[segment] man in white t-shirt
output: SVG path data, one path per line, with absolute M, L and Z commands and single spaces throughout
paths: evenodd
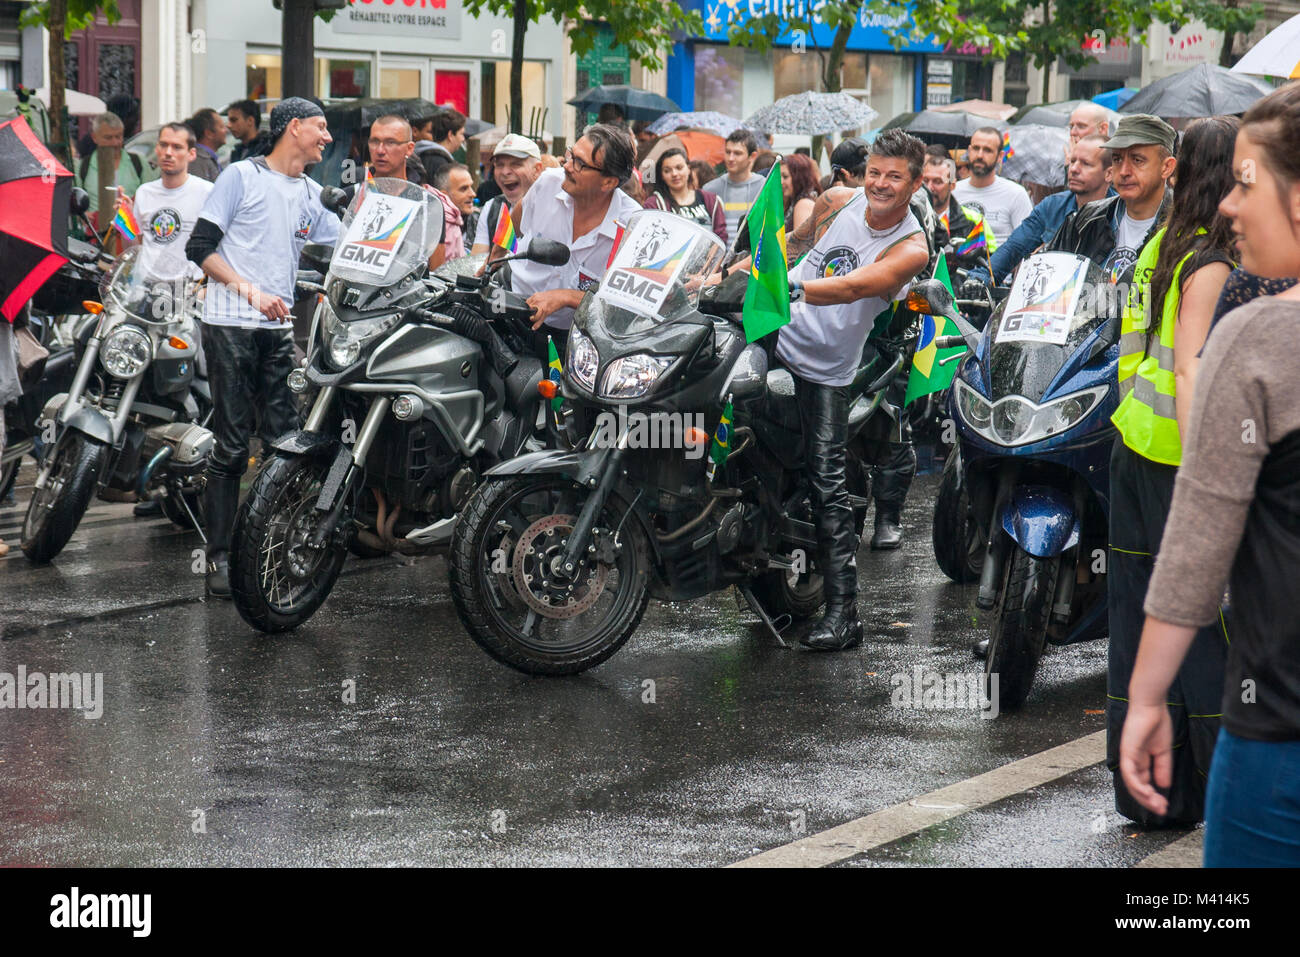
M 501 191 L 501 195 L 493 198 L 486 203 L 479 217 L 471 249 L 471 255 L 489 251 L 500 217 L 519 203 L 542 171 L 540 150 L 534 141 L 518 134 L 508 134 L 499 142 L 490 159 L 493 177 Z
M 974 131 L 967 151 L 971 169 L 971 176 L 957 183 L 953 191 L 958 203 L 971 206 L 983 214 L 995 242 L 988 251 L 992 253 L 996 245 L 1004 242 L 1033 210 L 1033 204 L 1024 188 L 1018 184 L 997 175 L 1002 147 L 1002 134 L 994 127 L 984 127 Z
M 148 278 L 175 282 L 189 278 L 202 279 L 202 270 L 186 258 L 185 247 L 213 184 L 188 172 L 188 165 L 197 153 L 194 132 L 184 123 L 168 123 L 160 128 L 155 153 L 161 178 L 141 185 L 133 198 L 119 192 L 118 207 L 129 209 L 141 228 L 139 267 Z
M 263 435 L 279 435 L 298 426 L 297 410 L 285 379 L 294 366 L 291 313 L 299 256 L 307 242 L 334 244 L 339 234 L 339 219 L 320 204 L 321 186 L 304 175 L 305 166 L 319 162 L 331 138 L 321 106 L 295 96 L 279 102 L 270 114 L 271 154 L 233 163 L 219 175 L 185 250 L 210 278 L 204 305 L 204 335 L 214 407 L 212 426 L 215 440 L 209 462 L 205 500 L 208 547 L 207 586 L 210 595 L 229 597 L 228 555 L 241 478 L 247 467 L 250 441 L 260 412 Z

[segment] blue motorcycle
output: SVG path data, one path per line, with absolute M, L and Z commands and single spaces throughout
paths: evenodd
M 937 337 L 937 349 L 967 345 L 952 388 L 949 408 L 956 439 L 945 466 L 935 509 L 933 536 L 936 559 L 946 575 L 958 583 L 978 582 L 977 607 L 992 612 L 985 672 L 986 690 L 1004 710 L 1017 708 L 1028 695 L 1046 643 L 1061 645 L 1103 637 L 1107 632 L 1106 582 L 1109 499 L 1109 457 L 1115 431 L 1109 420 L 1117 404 L 1118 287 L 1108 283 L 1100 268 L 1086 258 L 1064 253 L 1041 253 L 1025 261 L 981 334 L 963 320 L 950 293 L 935 282 L 920 283 L 911 294 L 913 309 L 954 319 L 963 335 Z

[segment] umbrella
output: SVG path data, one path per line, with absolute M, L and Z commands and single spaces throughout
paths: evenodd
M 1070 114 L 1078 107 L 1085 104 L 1093 105 L 1094 101 L 1083 99 L 1073 99 L 1054 103 L 1028 105 L 1015 112 L 1009 120 L 1012 126 L 1027 124 L 1050 126 L 1068 127 Z M 1109 128 L 1113 130 L 1119 119 L 1119 114 L 1102 104 L 1097 104 L 1108 110 L 1107 117 Z
M 44 282 L 68 260 L 67 239 L 67 218 L 70 207 L 72 174 L 57 162 L 35 135 L 23 117 L 0 124 L 0 261 L 5 265 L 0 274 L 0 314 L 10 322 Z
M 1068 131 L 1062 127 L 1026 124 L 1010 127 L 1012 155 L 1003 161 L 1001 173 L 1004 177 L 1021 182 L 1031 182 L 1051 187 L 1057 187 L 1066 185 L 1064 149 L 1068 141 Z
M 1266 35 L 1231 68 L 1231 72 L 1292 79 L 1300 78 L 1300 14 L 1287 20 Z
M 939 112 L 927 110 L 901 114 L 890 121 L 882 129 L 900 128 L 921 138 L 936 141 L 954 141 L 954 145 L 965 145 L 973 133 L 980 128 L 992 127 L 1002 131 L 1007 129 L 1007 123 L 964 112 Z
M 680 129 L 700 129 L 709 131 L 724 137 L 737 129 L 744 128 L 745 124 L 740 120 L 715 111 L 696 111 L 692 112 L 676 112 L 666 113 L 649 125 L 648 131 L 656 135 L 661 135 Z
M 464 131 L 466 137 L 473 137 L 494 128 L 493 125 L 486 121 L 475 118 L 467 118 Z
M 1099 94 L 1092 98 L 1093 102 L 1110 110 L 1117 110 L 1135 95 L 1138 90 L 1128 87 L 1121 87 L 1116 89 Z
M 1201 64 L 1154 82 L 1143 88 L 1122 107 L 1122 113 L 1150 113 L 1166 119 L 1200 117 L 1242 113 L 1258 100 L 1271 91 L 1272 87 L 1243 73 L 1236 73 L 1216 65 Z
M 655 165 L 660 155 L 672 148 L 680 148 L 685 151 L 689 160 L 701 159 L 715 167 L 723 161 L 725 142 L 723 137 L 707 130 L 681 130 L 662 136 L 652 147 L 638 167 L 645 182 L 653 184 Z
M 70 116 L 93 116 L 107 111 L 107 104 L 100 98 L 68 88 L 65 92 L 65 105 Z M 50 101 L 50 96 L 48 88 L 37 88 L 36 95 L 48 109 Z
M 500 140 L 510 132 L 506 126 L 497 126 L 475 134 L 470 134 L 471 137 L 478 139 L 481 150 L 495 149 Z M 553 143 L 553 136 L 550 131 L 542 130 L 540 136 L 528 136 L 536 143 L 540 138 L 544 151 L 549 151 Z
M 1016 112 L 1016 107 L 1009 104 L 980 99 L 973 99 L 929 108 L 941 112 L 965 112 L 995 120 L 1004 121 Z
M 627 119 L 648 121 L 656 119 L 665 113 L 681 111 L 679 106 L 669 98 L 635 87 L 624 85 L 594 86 L 566 102 L 587 112 L 598 112 L 601 106 L 611 104 L 618 106 Z
M 325 115 L 328 126 L 333 130 L 348 128 L 355 129 L 367 127 L 378 117 L 389 114 L 395 114 L 412 122 L 423 121 L 439 113 L 443 108 L 425 99 L 416 97 L 399 99 L 389 98 L 364 98 L 340 101 L 326 107 Z
M 770 134 L 822 135 L 839 131 L 856 129 L 869 125 L 879 114 L 864 102 L 845 92 L 827 93 L 805 92 L 784 97 L 750 115 L 743 125 Z

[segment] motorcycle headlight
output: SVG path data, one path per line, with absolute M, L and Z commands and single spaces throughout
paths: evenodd
M 322 313 L 322 329 L 325 348 L 330 364 L 336 369 L 346 368 L 359 360 L 366 345 L 396 326 L 400 320 L 400 314 L 392 314 L 347 322 L 343 322 L 331 308 L 325 306 Z
M 152 342 L 148 334 L 134 325 L 125 324 L 120 326 L 107 336 L 101 347 L 99 355 L 101 363 L 108 372 L 117 377 L 127 379 L 133 378 L 142 372 L 153 358 Z
M 599 365 L 599 354 L 590 338 L 575 326 L 570 330 L 564 371 L 572 375 L 573 379 L 588 392 L 594 393 L 596 373 Z
M 1098 386 L 1062 397 L 1040 406 L 1020 396 L 1007 396 L 991 404 L 962 381 L 957 379 L 958 410 L 964 421 L 989 441 L 1008 447 L 1030 444 L 1062 433 L 1074 427 L 1099 405 L 1109 390 L 1109 385 Z
M 673 362 L 673 358 L 654 356 L 647 354 L 636 354 L 620 358 L 611 363 L 605 374 L 603 381 L 602 394 L 609 398 L 636 398 L 645 395 L 660 376 Z

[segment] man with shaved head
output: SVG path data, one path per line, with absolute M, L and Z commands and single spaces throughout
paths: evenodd
M 1068 124 L 1069 140 L 1067 150 L 1084 137 L 1098 135 L 1104 139 L 1109 137 L 1108 111 L 1098 104 L 1089 102 L 1079 104 L 1070 115 Z

